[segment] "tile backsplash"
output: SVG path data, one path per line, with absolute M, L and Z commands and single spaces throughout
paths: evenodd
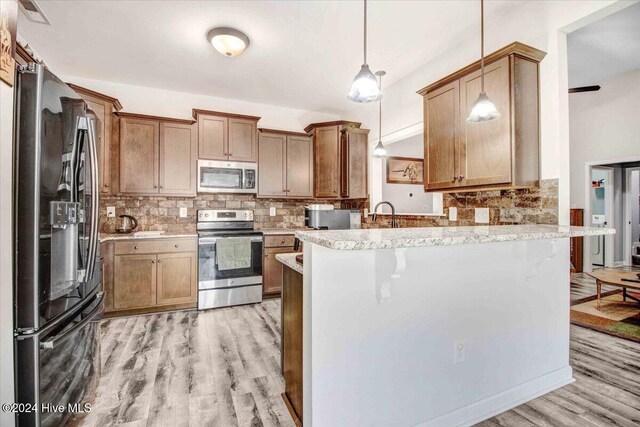
M 528 224 L 558 224 L 558 179 L 541 180 L 540 187 L 512 190 L 494 190 L 473 192 L 443 193 L 444 216 L 407 216 L 403 215 L 396 217 L 400 227 L 458 226 L 475 226 L 475 208 L 489 208 L 489 225 Z M 390 226 L 390 215 L 381 215 L 376 222 L 372 222 L 371 215 L 364 220 L 363 227 L 368 228 L 386 227 Z M 368 202 L 357 201 L 345 207 L 358 208 L 369 208 Z M 457 207 L 457 221 L 449 221 L 449 207 Z
M 368 200 L 334 201 L 311 199 L 306 200 L 264 199 L 257 198 L 253 195 L 231 194 L 200 194 L 196 197 L 122 196 L 101 196 L 101 233 L 114 233 L 118 216 L 122 214 L 133 215 L 139 222 L 139 231 L 152 230 L 163 230 L 169 232 L 194 232 L 196 224 L 196 213 L 198 209 L 249 209 L 253 211 L 257 229 L 276 228 L 299 228 L 304 226 L 304 207 L 311 203 L 331 203 L 337 208 L 365 209 L 370 208 Z M 489 225 L 510 224 L 558 224 L 558 179 L 541 181 L 541 187 L 513 190 L 499 190 L 453 193 L 443 194 L 444 216 L 431 217 L 419 216 L 398 216 L 399 227 L 458 226 L 475 225 L 475 208 L 489 208 Z M 363 222 L 364 228 L 389 227 L 390 216 L 384 214 L 374 223 L 369 215 Z M 116 206 L 116 218 L 106 218 L 106 206 Z M 448 212 L 450 207 L 457 207 L 457 221 L 449 221 Z M 181 219 L 179 215 L 181 207 L 187 207 L 187 217 Z M 269 216 L 270 207 L 276 208 L 276 216 Z
M 102 196 L 100 213 L 101 233 L 115 233 L 118 215 L 127 214 L 133 216 L 138 220 L 139 224 L 137 231 L 156 230 L 163 230 L 169 232 L 195 232 L 197 209 L 246 209 L 254 211 L 255 226 L 260 229 L 271 228 L 299 228 L 304 227 L 304 212 L 305 206 L 311 203 L 331 203 L 337 208 L 341 207 L 341 201 L 312 200 L 260 199 L 253 195 L 235 194 L 199 194 L 195 197 L 123 196 Z M 106 218 L 106 206 L 114 206 L 116 210 L 116 218 Z M 187 207 L 187 217 L 181 219 L 179 215 L 181 207 Z M 276 216 L 270 216 L 270 207 L 276 208 Z

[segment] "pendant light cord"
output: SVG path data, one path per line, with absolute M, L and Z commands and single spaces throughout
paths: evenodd
M 367 62 L 367 0 L 364 0 L 364 63 L 366 66 Z
M 481 0 L 481 92 L 484 93 L 484 37 L 484 0 Z
M 382 135 L 381 130 L 382 110 L 382 98 L 380 98 L 379 103 L 379 143 L 381 144 Z M 382 91 L 382 75 L 380 75 L 380 80 L 379 87 L 381 93 Z

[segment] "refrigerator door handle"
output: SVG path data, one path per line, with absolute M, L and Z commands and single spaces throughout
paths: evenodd
M 89 151 L 91 178 L 91 193 L 92 197 L 91 216 L 91 228 L 87 269 L 87 280 L 92 279 L 95 271 L 95 263 L 98 251 L 99 235 L 98 225 L 99 223 L 99 200 L 98 165 L 97 149 L 95 133 L 95 120 L 90 117 L 85 117 L 86 129 L 89 145 L 88 144 Z
M 93 320 L 100 314 L 102 313 L 102 302 L 103 296 L 99 296 L 99 304 L 91 311 L 92 312 L 70 329 L 45 341 L 40 342 L 40 349 L 53 349 L 58 345 L 64 342 L 69 338 L 77 331 Z

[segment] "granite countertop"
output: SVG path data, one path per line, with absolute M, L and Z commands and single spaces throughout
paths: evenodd
M 285 265 L 289 267 L 298 273 L 303 274 L 303 266 L 296 261 L 296 256 L 301 254 L 299 252 L 297 253 L 286 253 L 276 254 L 276 259 Z
M 301 231 L 310 230 L 310 228 L 300 227 L 302 228 L 286 228 L 282 229 L 276 228 L 271 228 L 256 230 L 261 232 L 265 235 L 295 235 L 296 231 Z
M 483 226 L 449 227 L 364 229 L 342 230 L 299 231 L 295 234 L 300 240 L 333 249 L 342 250 L 364 250 L 453 245 L 524 240 L 536 240 L 614 234 L 616 230 L 609 228 L 593 228 L 581 227 L 531 224 L 532 225 Z
M 100 233 L 100 242 L 110 241 L 117 240 L 129 240 L 152 239 L 160 239 L 177 238 L 196 237 L 199 235 L 195 232 L 177 233 L 175 232 L 151 235 L 137 234 L 135 232 L 128 234 L 104 233 Z

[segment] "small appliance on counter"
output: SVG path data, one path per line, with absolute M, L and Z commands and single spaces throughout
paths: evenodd
M 356 229 L 360 228 L 361 218 L 360 210 L 340 209 L 335 209 L 333 205 L 323 204 L 312 204 L 305 207 L 305 226 L 318 230 Z
M 262 232 L 254 230 L 253 210 L 198 210 L 197 217 L 198 243 L 198 310 L 261 302 L 263 290 L 262 281 Z
M 138 226 L 138 222 L 136 218 L 132 216 L 128 215 L 120 215 L 118 225 L 116 228 L 116 232 L 122 234 L 128 234 L 133 232 Z

